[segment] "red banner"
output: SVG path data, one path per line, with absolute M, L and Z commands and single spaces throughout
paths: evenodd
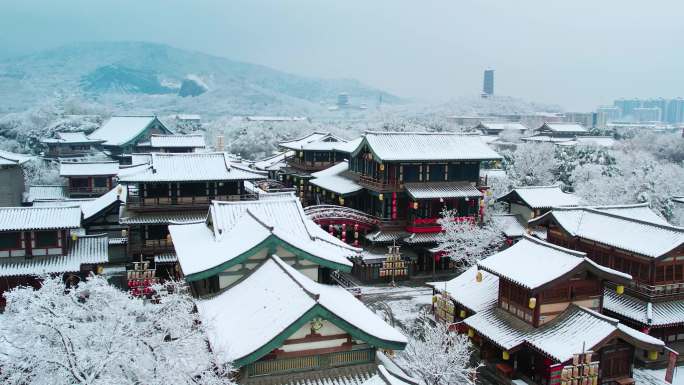
M 674 372 L 678 356 L 678 353 L 675 351 L 666 347 L 665 349 L 668 351 L 668 363 L 665 376 L 665 380 L 666 382 L 671 384 L 673 380 Z

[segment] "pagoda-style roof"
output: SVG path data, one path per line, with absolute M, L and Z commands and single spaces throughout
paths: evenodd
M 584 134 L 588 133 L 588 130 L 580 124 L 576 123 L 555 122 L 555 123 L 546 122 L 541 126 L 534 131 L 557 133 L 562 134 Z
M 142 136 L 147 128 L 151 126 L 153 123 L 158 122 L 162 131 L 167 134 L 173 134 L 159 121 L 156 116 L 113 116 L 99 128 L 90 134 L 89 138 L 103 141 L 103 145 L 108 146 L 122 146 L 130 143 Z
M 42 139 L 41 142 L 49 144 L 74 144 L 91 143 L 89 144 L 103 143 L 103 140 L 88 138 L 84 132 L 78 131 L 80 132 L 57 132 L 54 138 Z
M 684 300 L 677 300 L 658 302 L 650 302 L 639 299 L 626 294 L 619 295 L 612 289 L 607 288 L 604 290 L 603 305 L 603 309 L 622 317 L 626 318 L 648 327 L 667 327 L 684 325 Z
M 440 292 L 446 291 L 451 299 L 474 313 L 490 309 L 497 305 L 498 299 L 499 278 L 495 275 L 487 272 L 482 272 L 482 281 L 477 283 L 477 266 L 472 266 L 458 276 L 446 282 L 438 282 L 428 283 L 428 285 L 433 287 Z
M 449 133 L 415 132 L 398 132 L 370 131 L 363 134 L 363 140 L 351 155 L 356 156 L 366 145 L 378 161 L 467 161 L 500 160 L 501 156 L 490 148 L 476 135 L 468 135 Z
M 631 218 L 647 222 L 651 222 L 657 224 L 670 225 L 667 221 L 651 209 L 648 203 L 640 203 L 638 204 L 608 205 L 594 206 L 585 206 L 588 208 L 607 213 L 627 218 Z
M 481 122 L 474 128 L 479 129 L 485 129 L 489 131 L 515 131 L 522 132 L 530 129 L 521 123 L 517 122 Z
M 125 204 L 127 200 L 127 189 L 121 185 L 117 185 L 111 190 L 94 200 L 85 202 L 80 205 L 83 216 L 83 220 L 88 220 L 115 204 Z
M 422 183 L 405 183 L 404 186 L 409 196 L 414 199 L 463 198 L 480 198 L 484 194 L 469 182 L 424 182 Z
M 286 166 L 286 158 L 294 155 L 296 153 L 293 151 L 284 151 L 278 153 L 259 160 L 254 163 L 254 168 L 258 170 L 268 171 L 273 170 L 278 170 Z
M 271 255 L 257 268 L 234 286 L 210 299 L 197 301 L 197 307 L 203 323 L 207 328 L 208 339 L 212 349 L 218 356 L 221 363 L 231 363 L 237 368 L 255 361 L 279 347 L 295 332 L 315 318 L 321 318 L 333 323 L 356 339 L 364 341 L 375 347 L 389 349 L 403 349 L 407 342 L 403 335 L 387 324 L 350 293 L 341 287 L 318 284 L 284 262 L 277 255 Z
M 346 148 L 345 144 L 348 142 L 347 140 L 328 132 L 312 132 L 312 133 L 300 138 L 288 141 L 280 142 L 279 146 L 287 150 L 332 151 L 342 148 Z
M 66 190 L 66 186 L 60 185 L 30 185 L 28 191 L 25 195 L 24 202 L 28 203 L 32 203 L 35 201 L 60 201 L 67 200 L 69 197 Z
M 570 206 L 576 206 L 581 203 L 581 199 L 576 195 L 563 192 L 559 186 L 555 185 L 549 186 L 526 186 L 516 187 L 506 194 L 498 198 L 497 201 L 511 202 L 522 201 L 524 204 L 533 209 L 544 209 L 553 207 Z
M 504 235 L 509 238 L 518 238 L 524 236 L 527 232 L 527 223 L 520 215 L 512 214 L 495 214 L 491 216 L 492 222 L 501 230 Z
M 504 310 L 496 307 L 483 311 L 465 319 L 464 323 L 485 338 L 504 350 L 513 352 L 526 345 L 558 362 L 562 363 L 572 359 L 573 355 L 584 350 L 597 350 L 605 343 L 615 338 L 619 338 L 637 347 L 648 350 L 662 350 L 665 346 L 664 342 L 658 339 L 621 324 L 618 320 L 608 317 L 589 309 L 572 304 L 556 318 L 541 326 L 536 328 Z
M 533 291 L 539 291 L 561 280 L 568 279 L 579 272 L 584 271 L 589 271 L 596 275 L 614 282 L 626 282 L 631 280 L 631 276 L 600 265 L 587 258 L 585 253 L 568 249 L 525 235 L 522 239 L 510 247 L 478 262 L 477 267 Z
M 0 231 L 20 231 L 43 230 L 72 229 L 79 228 L 81 223 L 81 208 L 74 204 L 72 207 L 0 207 Z
M 265 179 L 264 176 L 246 167 L 232 162 L 228 154 L 223 152 L 213 153 L 153 153 L 146 157 L 139 157 L 139 160 L 147 160 L 146 163 L 122 169 L 118 180 L 124 183 L 143 182 L 188 182 L 246 180 Z
M 361 250 L 348 245 L 323 230 L 306 216 L 298 199 L 293 194 L 277 194 L 273 197 L 263 193 L 264 198 L 256 201 L 224 202 L 212 201 L 207 222 L 169 226 L 176 252 L 186 280 L 191 281 L 202 279 L 219 273 L 251 256 L 256 250 L 281 246 L 302 257 L 323 266 L 344 271 L 350 271 L 352 264 L 348 258 L 358 255 Z
M 684 244 L 684 228 L 674 226 L 666 224 L 654 223 L 653 218 L 639 214 L 635 217 L 629 217 L 629 211 L 624 213 L 628 215 L 618 215 L 615 210 L 609 211 L 586 207 L 578 208 L 555 208 L 551 211 L 530 221 L 530 225 L 538 225 L 554 222 L 571 236 L 593 241 L 605 245 L 614 247 L 651 258 L 660 258 Z
M 96 161 L 94 162 L 60 162 L 60 176 L 65 177 L 81 177 L 104 176 L 114 176 L 118 174 L 119 170 L 119 163 L 115 161 Z
M 348 195 L 360 191 L 364 188 L 350 177 L 343 175 L 348 169 L 348 161 L 346 160 L 324 170 L 313 173 L 311 175 L 314 179 L 309 180 L 311 184 L 340 195 Z
M 74 241 L 70 239 L 68 252 L 66 255 L 56 256 L 35 256 L 31 258 L 21 257 L 0 258 L 0 277 L 23 276 L 40 276 L 46 274 L 51 274 L 71 272 L 80 272 L 82 264 L 100 264 L 108 262 L 108 239 L 106 235 L 101 234 L 99 235 L 81 235 Z
M 200 211 L 162 212 L 145 212 L 131 211 L 123 209 L 118 222 L 123 225 L 163 225 L 174 224 L 193 223 L 204 222 L 207 217 L 207 210 Z

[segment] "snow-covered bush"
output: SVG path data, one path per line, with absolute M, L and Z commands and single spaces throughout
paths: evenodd
M 558 163 L 555 157 L 555 150 L 554 145 L 546 143 L 523 143 L 516 146 L 516 151 L 506 151 L 502 153 L 504 160 L 504 167 L 514 186 L 551 185 L 557 180 L 555 173 L 558 168 Z
M 476 373 L 481 364 L 473 361 L 473 348 L 467 336 L 463 334 L 449 332 L 445 324 L 441 323 L 436 323 L 426 315 L 422 315 L 417 319 L 415 327 L 411 331 L 408 343 L 404 351 L 400 352 L 397 357 L 398 363 L 412 376 L 421 380 L 427 385 L 449 385 L 456 384 L 463 385 L 476 383 Z
M 457 213 L 452 210 L 446 210 L 442 213 L 442 217 L 438 221 L 443 230 L 439 235 L 438 240 L 438 249 L 444 253 L 443 257 L 448 258 L 460 264 L 464 270 L 483 258 L 487 256 L 497 249 L 504 242 L 504 237 L 500 229 L 491 221 L 486 221 L 482 225 L 466 221 L 462 221 L 458 219 Z
M 45 277 L 41 289 L 18 288 L 6 293 L 7 306 L 0 320 L 0 383 L 22 385 L 39 384 L 70 385 L 75 384 L 104 385 L 127 384 L 231 384 L 225 368 L 215 367 L 213 356 L 209 349 L 192 299 L 177 289 L 170 294 L 163 295 L 159 304 L 144 303 L 108 284 L 104 278 L 94 277 L 74 288 L 67 288 L 60 278 Z

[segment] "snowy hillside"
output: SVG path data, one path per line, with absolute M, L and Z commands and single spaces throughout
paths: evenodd
M 99 42 L 75 44 L 27 56 L 0 61 L 0 113 L 19 111 L 43 102 L 56 96 L 68 97 L 73 96 L 83 97 L 108 105 L 114 105 L 123 110 L 142 112 L 171 113 L 178 111 L 187 111 L 209 115 L 240 114 L 316 114 L 324 111 L 335 102 L 338 94 L 346 92 L 355 104 L 374 105 L 381 96 L 383 103 L 395 103 L 400 101 L 398 97 L 364 85 L 355 80 L 337 79 L 317 79 L 289 74 L 266 67 L 152 43 L 132 42 Z M 179 93 L 181 85 L 189 79 L 206 87 L 206 92 Z

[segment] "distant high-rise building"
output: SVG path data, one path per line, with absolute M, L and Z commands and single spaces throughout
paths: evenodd
M 491 97 L 494 93 L 494 70 L 490 69 L 484 71 L 483 91 L 482 96 L 484 98 Z
M 613 106 L 602 106 L 597 109 L 596 127 L 601 128 L 605 128 L 608 123 L 619 120 L 621 116 L 621 112 L 620 108 Z
M 341 108 L 348 107 L 349 105 L 349 95 L 346 93 L 339 93 L 337 97 L 337 106 Z
M 642 101 L 639 99 L 618 99 L 613 104 L 621 110 L 621 118 L 629 120 L 633 118 L 634 113 L 634 109 L 642 107 Z
M 633 111 L 633 117 L 636 122 L 657 122 L 661 121 L 661 112 L 660 108 L 656 107 L 643 107 L 639 108 L 635 108 Z
M 663 118 L 667 123 L 684 123 L 684 99 L 681 98 L 669 99 L 667 105 L 667 110 Z

